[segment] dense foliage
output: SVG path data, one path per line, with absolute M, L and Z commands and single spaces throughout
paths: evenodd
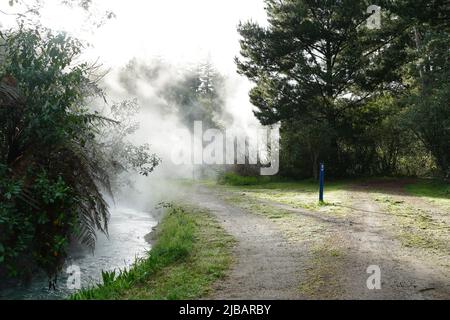
M 103 94 L 96 80 L 92 80 L 95 67 L 86 63 L 77 63 L 82 47 L 80 42 L 63 34 L 55 34 L 43 28 L 29 28 L 22 27 L 2 33 L 0 64 L 0 196 L 0 273 L 7 272 L 10 276 L 30 275 L 36 267 L 43 269 L 50 276 L 54 275 L 62 265 L 66 256 L 68 245 L 72 238 L 78 238 L 84 245 L 94 248 L 97 230 L 107 233 L 108 207 L 102 193 L 111 191 L 112 160 L 123 169 L 137 169 L 146 176 L 159 162 L 156 156 L 149 154 L 146 147 L 128 147 L 121 136 L 108 150 L 97 138 L 105 126 L 120 127 L 120 123 L 90 111 L 90 104 Z M 119 159 L 109 157 L 114 151 L 112 147 L 127 148 Z
M 449 62 L 448 3 L 437 1 L 428 4 L 412 1 L 380 1 L 382 16 L 380 28 L 369 28 L 366 22 L 370 15 L 366 10 L 374 1 L 354 1 L 266 0 L 269 26 L 262 27 L 251 21 L 240 25 L 242 57 L 237 60 L 238 70 L 256 84 L 249 96 L 257 108 L 256 115 L 263 124 L 282 123 L 282 169 L 286 175 L 302 177 L 317 176 L 318 162 L 327 162 L 330 174 L 336 176 L 395 174 L 423 174 L 437 167 L 441 174 L 448 174 L 449 142 L 448 70 Z

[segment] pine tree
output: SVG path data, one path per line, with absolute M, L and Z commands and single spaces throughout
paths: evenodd
M 435 0 L 423 2 L 419 1 L 404 0 L 389 2 L 390 9 L 411 26 L 409 35 L 413 41 L 409 51 L 411 60 L 405 73 L 409 78 L 410 86 L 406 100 L 408 105 L 406 116 L 408 126 L 433 156 L 439 169 L 445 177 L 450 177 L 450 110 L 449 106 L 450 96 L 450 0 Z
M 335 0 L 314 1 L 310 0 L 266 0 L 269 26 L 262 27 L 253 22 L 241 23 L 238 29 L 241 36 L 241 58 L 236 59 L 239 72 L 245 75 L 256 84 L 250 94 L 251 101 L 257 108 L 255 114 L 262 124 L 271 124 L 281 121 L 287 126 L 294 121 L 300 128 L 304 122 L 305 127 L 324 127 L 328 128 L 324 138 L 331 147 L 326 150 L 327 156 L 343 163 L 348 162 L 338 149 L 345 139 L 354 140 L 352 133 L 356 121 L 363 121 L 369 125 L 373 118 L 359 116 L 358 113 L 368 100 L 379 95 L 386 90 L 398 90 L 401 86 L 401 75 L 399 70 L 407 57 L 406 44 L 410 39 L 403 31 L 408 25 L 402 20 L 396 19 L 387 11 L 383 11 L 382 29 L 371 29 L 367 27 L 368 9 L 373 1 Z M 317 159 L 322 161 L 325 154 L 321 154 Z
M 258 107 L 257 117 L 264 123 L 273 123 L 280 120 L 301 116 L 313 110 L 333 123 L 345 109 L 360 106 L 363 101 L 399 79 L 398 68 L 403 60 L 405 37 L 395 33 L 401 26 L 385 17 L 382 30 L 368 30 L 366 23 L 368 16 L 369 1 L 354 1 L 266 0 L 270 27 L 263 28 L 252 22 L 241 24 L 238 29 L 241 35 L 242 59 L 236 59 L 239 71 L 258 84 L 251 93 L 252 102 Z

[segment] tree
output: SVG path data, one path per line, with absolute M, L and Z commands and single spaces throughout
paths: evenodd
M 409 120 L 408 124 L 411 129 L 424 144 L 434 157 L 441 172 L 446 178 L 450 177 L 450 61 L 449 51 L 450 35 L 448 32 L 443 31 L 417 27 L 416 31 L 420 40 L 418 40 L 417 47 L 414 51 L 413 55 L 416 59 L 409 65 L 412 78 L 412 87 L 410 91 L 410 95 L 406 98 L 410 105 L 407 115 Z
M 385 1 L 385 6 L 401 20 L 410 27 L 407 33 L 411 40 L 408 52 L 409 58 L 404 70 L 404 78 L 409 87 L 404 93 L 404 99 L 408 107 L 405 113 L 406 125 L 432 154 L 441 173 L 448 177 L 450 173 L 450 140 L 449 131 L 450 115 L 449 111 L 450 83 L 450 62 L 449 54 L 450 32 L 450 2 L 446 0 L 418 1 L 405 0 L 398 1 Z
M 245 75 L 256 84 L 250 94 L 251 101 L 257 108 L 255 114 L 263 124 L 271 124 L 281 121 L 287 125 L 294 120 L 299 123 L 303 120 L 316 122 L 319 127 L 326 127 L 331 134 L 327 134 L 327 138 L 332 140 L 324 143 L 333 147 L 327 149 L 328 154 L 313 155 L 320 153 L 317 144 L 310 159 L 331 160 L 336 173 L 342 173 L 361 164 L 348 161 L 350 159 L 359 159 L 350 152 L 358 148 L 355 144 L 356 127 L 370 125 L 371 118 L 359 117 L 359 110 L 363 108 L 366 102 L 382 94 L 385 90 L 394 91 L 402 89 L 400 69 L 407 57 L 405 44 L 410 40 L 403 31 L 408 26 L 402 21 L 394 19 L 389 12 L 384 12 L 382 28 L 378 30 L 369 30 L 366 25 L 367 9 L 373 1 L 356 1 L 266 0 L 269 26 L 264 28 L 252 22 L 241 24 L 238 30 L 242 37 L 241 44 L 241 58 L 236 59 L 239 72 Z M 311 163 L 315 168 L 318 163 Z
M 448 31 L 450 27 L 450 2 L 447 0 L 430 0 L 426 1 L 404 0 L 384 0 L 380 1 L 380 5 L 395 14 L 396 16 L 405 20 L 410 24 L 425 23 L 434 28 L 441 29 L 439 30 L 445 29 Z
M 195 121 L 202 121 L 205 128 L 216 128 L 220 126 L 217 120 L 224 112 L 225 103 L 220 89 L 223 85 L 224 79 L 209 61 L 202 63 L 190 68 L 180 68 L 161 61 L 155 61 L 149 64 L 143 64 L 133 59 L 123 70 L 120 75 L 121 84 L 125 87 L 130 94 L 139 96 L 136 84 L 139 81 L 143 81 L 153 88 L 156 96 L 162 100 L 162 104 L 158 107 L 163 114 L 176 114 L 179 118 L 181 123 L 186 126 L 189 130 L 193 130 L 193 125 Z
M 112 190 L 118 192 L 122 187 L 132 185 L 130 174 L 132 172 L 136 172 L 144 176 L 149 176 L 162 161 L 156 154 L 151 153 L 149 144 L 137 146 L 129 142 L 128 138 L 135 133 L 140 127 L 140 123 L 135 119 L 139 113 L 140 107 L 136 99 L 133 100 L 125 100 L 112 105 L 108 117 L 117 121 L 113 125 L 104 127 L 99 130 L 98 138 L 94 141 L 96 144 L 93 148 L 101 155 L 102 163 L 106 166 L 105 170 L 109 173 L 110 177 Z
M 35 266 L 45 270 L 49 277 L 55 275 L 64 262 L 70 240 L 75 236 L 83 243 L 93 249 L 97 230 L 107 233 L 109 215 L 108 206 L 103 196 L 103 191 L 111 192 L 110 178 L 112 173 L 107 170 L 113 165 L 97 139 L 101 127 L 121 124 L 89 110 L 89 102 L 96 97 L 103 97 L 103 92 L 97 85 L 98 79 L 92 79 L 96 67 L 86 63 L 75 63 L 83 47 L 78 40 L 38 27 L 31 29 L 21 26 L 16 30 L 3 31 L 0 56 L 0 167 L 0 271 L 6 268 L 12 276 L 32 272 Z M 135 161 L 130 167 L 142 169 L 141 173 L 148 174 L 158 163 L 145 149 L 135 152 L 131 147 L 127 161 Z

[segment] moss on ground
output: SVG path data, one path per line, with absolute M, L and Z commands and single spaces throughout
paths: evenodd
M 344 287 L 336 275 L 337 270 L 340 270 L 343 266 L 345 258 L 345 254 L 343 250 L 333 245 L 333 241 L 330 239 L 327 241 L 323 241 L 312 248 L 311 253 L 310 267 L 306 271 L 303 279 L 299 287 L 299 290 L 302 295 L 309 299 L 335 299 L 344 294 Z
M 410 206 L 403 201 L 397 200 L 392 196 L 379 195 L 376 199 L 384 208 L 388 214 L 394 215 L 397 223 L 394 227 L 394 231 L 398 238 L 404 246 L 414 248 L 431 250 L 437 253 L 450 254 L 450 249 L 449 245 L 450 241 L 450 226 L 443 221 L 435 219 L 432 214 L 422 209 Z

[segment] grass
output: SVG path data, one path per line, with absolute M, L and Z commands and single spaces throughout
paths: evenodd
M 401 201 L 395 201 L 390 197 L 383 197 L 388 212 L 396 216 L 399 223 L 398 233 L 401 241 L 405 246 L 415 248 L 426 249 L 448 254 L 449 250 L 450 232 L 450 226 L 441 219 L 436 219 L 429 212 L 434 211 L 450 212 L 450 184 L 439 180 L 419 180 L 414 183 L 406 185 L 404 189 L 408 194 L 420 198 L 431 205 L 429 209 L 425 208 L 417 208 Z
M 420 181 L 406 186 L 405 189 L 409 194 L 421 197 L 438 198 L 446 199 L 450 200 L 450 184 L 443 181 L 433 180 L 420 180 Z
M 219 177 L 218 182 L 219 184 L 223 185 L 240 186 L 244 186 L 261 185 L 269 183 L 274 179 L 273 177 L 261 176 L 241 176 L 234 173 L 228 172 L 230 173 L 225 173 Z
M 267 218 L 277 225 L 289 241 L 296 242 L 313 241 L 311 240 L 320 241 L 327 233 L 326 226 L 312 217 L 301 216 L 291 211 L 276 207 L 268 203 L 264 203 L 258 200 L 257 198 L 243 195 L 238 193 L 227 193 L 220 196 L 229 203 L 253 214 L 263 216 Z
M 402 244 L 406 247 L 430 250 L 447 254 L 449 249 L 448 244 L 450 240 L 450 227 L 444 222 L 436 219 L 428 212 L 419 208 L 411 206 L 404 202 L 396 200 L 392 197 L 384 195 L 380 195 L 376 200 L 382 205 L 387 212 L 396 217 L 396 226 L 395 231 Z
M 346 188 L 348 185 L 348 181 L 331 181 L 326 183 L 325 194 L 325 202 L 319 202 L 319 186 L 317 181 L 311 180 L 294 181 L 284 180 L 280 178 L 273 178 L 265 177 L 263 181 L 259 183 L 253 180 L 258 177 L 240 177 L 230 173 L 229 176 L 233 178 L 227 182 L 221 181 L 217 189 L 236 195 L 235 200 L 239 200 L 236 198 L 246 198 L 248 202 L 252 199 L 258 201 L 276 203 L 289 206 L 293 208 L 310 210 L 332 215 L 333 216 L 344 217 L 349 210 L 343 205 L 348 203 Z M 239 184 L 234 182 L 239 180 Z
M 220 185 L 232 187 L 245 187 L 249 189 L 273 189 L 302 192 L 318 192 L 319 186 L 318 182 L 312 179 L 302 180 L 295 180 L 274 176 L 275 177 L 263 176 L 244 177 L 233 173 L 227 173 L 220 177 L 218 183 Z M 341 188 L 348 183 L 345 181 L 326 181 L 326 190 L 333 191 Z
M 443 181 L 435 180 L 420 180 L 415 183 L 405 186 L 405 190 L 408 194 L 419 197 L 428 202 L 450 212 L 450 184 Z
M 130 300 L 173 300 L 196 299 L 204 297 L 210 292 L 212 284 L 217 280 L 224 277 L 232 262 L 231 250 L 235 241 L 222 229 L 208 211 L 190 207 L 176 207 L 169 209 L 159 226 L 154 236 L 155 244 L 147 258 L 137 261 L 130 270 L 103 273 L 103 283 L 94 288 L 89 288 L 82 290 L 70 298 L 77 300 L 112 300 L 117 299 Z
M 302 281 L 299 288 L 300 292 L 308 299 L 335 299 L 343 294 L 343 286 L 340 282 L 336 274 L 343 267 L 345 256 L 344 252 L 340 248 L 333 246 L 331 239 L 330 241 L 324 241 L 314 246 L 311 250 L 311 256 L 310 267 L 306 270 Z

